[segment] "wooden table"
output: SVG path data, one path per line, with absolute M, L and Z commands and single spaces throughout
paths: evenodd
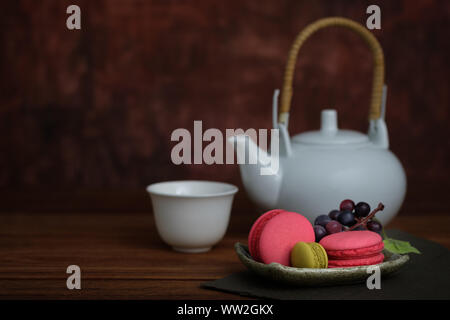
M 0 299 L 197 299 L 243 299 L 239 296 L 205 289 L 199 287 L 203 282 L 220 278 L 245 269 L 234 252 L 233 245 L 236 241 L 246 242 L 247 232 L 256 216 L 246 216 L 233 212 L 229 229 L 223 241 L 208 253 L 196 254 L 180 254 L 169 249 L 158 237 L 151 214 L 106 214 L 86 213 L 78 214 L 68 213 L 0 214 Z M 438 242 L 450 249 L 450 216 L 446 215 L 399 216 L 389 226 Z M 67 290 L 66 285 L 67 275 L 66 268 L 70 265 L 80 265 L 82 276 L 82 290 Z

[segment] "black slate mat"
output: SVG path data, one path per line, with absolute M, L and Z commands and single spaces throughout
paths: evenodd
M 388 236 L 400 240 L 410 241 L 413 246 L 419 249 L 423 254 L 410 254 L 410 261 L 396 274 L 388 278 L 381 278 L 381 289 L 369 290 L 364 282 L 360 284 L 314 288 L 301 288 L 284 285 L 269 281 L 249 271 L 236 273 L 221 279 L 204 283 L 201 287 L 234 293 L 244 296 L 249 296 L 261 298 L 290 300 L 291 299 L 337 299 L 341 300 L 348 299 L 450 299 L 450 250 L 434 242 L 429 241 L 398 230 L 388 230 Z

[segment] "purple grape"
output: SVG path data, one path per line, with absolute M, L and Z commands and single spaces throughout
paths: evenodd
M 351 230 L 353 231 L 364 231 L 367 229 L 362 225 L 358 226 L 355 228 Z
M 351 200 L 349 199 L 345 199 L 347 200 L 343 200 L 340 204 L 340 210 L 343 211 L 353 211 L 355 207 L 355 203 Z
M 326 225 L 326 229 L 329 234 L 332 234 L 337 233 L 342 231 L 342 225 L 337 221 L 332 220 Z
M 369 215 L 371 209 L 369 204 L 368 204 L 364 202 L 360 202 L 356 205 L 355 210 L 355 216 L 359 218 L 365 217 Z
M 380 223 L 376 221 L 369 221 L 367 224 L 367 229 L 374 232 L 378 233 L 382 233 L 381 232 L 383 228 L 381 224 L 382 223 Z
M 327 231 L 326 230 L 323 226 L 319 225 L 316 225 L 312 228 L 314 228 L 315 236 L 315 241 L 318 242 L 325 236 L 327 235 Z
M 327 215 L 333 220 L 337 220 L 339 215 L 340 215 L 341 212 L 338 210 L 333 210 Z
M 315 219 L 314 224 L 315 225 L 319 225 L 325 227 L 327 223 L 331 221 L 331 218 L 327 215 L 320 215 Z
M 350 211 L 344 211 L 338 216 L 338 220 L 341 224 L 345 226 L 349 226 L 349 227 L 355 224 L 356 222 L 354 214 Z

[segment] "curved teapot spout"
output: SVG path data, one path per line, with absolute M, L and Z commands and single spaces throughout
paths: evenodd
M 241 177 L 245 188 L 252 201 L 264 209 L 274 208 L 278 202 L 279 192 L 281 186 L 282 174 L 279 161 L 278 139 L 274 139 L 272 131 L 272 139 L 271 154 L 258 147 L 254 141 L 249 136 L 244 134 L 232 136 L 228 138 L 228 142 L 233 146 L 237 156 L 237 162 L 240 167 Z M 278 131 L 274 134 L 278 135 Z M 274 141 L 276 145 L 274 147 Z

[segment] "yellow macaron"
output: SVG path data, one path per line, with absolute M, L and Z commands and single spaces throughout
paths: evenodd
M 327 268 L 328 264 L 328 258 L 325 249 L 319 243 L 313 242 L 299 242 L 294 245 L 291 251 L 291 266 L 299 268 Z

